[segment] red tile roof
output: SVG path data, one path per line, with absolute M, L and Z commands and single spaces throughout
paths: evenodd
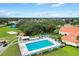
M 79 40 L 76 40 L 76 38 L 79 34 L 79 27 L 73 26 L 62 26 L 60 30 L 60 32 L 66 32 L 70 34 L 62 37 L 61 38 L 61 39 L 67 41 L 72 42 L 78 44 L 79 44 Z

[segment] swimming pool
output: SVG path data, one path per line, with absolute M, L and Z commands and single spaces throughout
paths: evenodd
M 34 42 L 26 44 L 25 45 L 29 51 L 33 51 L 39 49 L 47 47 L 54 45 L 54 43 L 53 43 L 48 40 L 41 40 L 43 41 Z

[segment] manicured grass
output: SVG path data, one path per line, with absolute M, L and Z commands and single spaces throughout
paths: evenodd
M 19 49 L 18 44 L 16 44 L 9 46 L 8 49 L 4 50 L 6 51 L 0 56 L 20 56 L 21 54 Z
M 56 50 L 42 54 L 43 55 L 38 55 L 41 56 L 79 56 L 79 52 L 78 54 L 79 50 L 79 48 L 72 47 L 70 46 L 65 46 L 67 47 L 60 48 Z M 20 56 L 21 55 L 19 50 L 18 45 L 13 45 L 9 47 L 2 55 L 3 56 Z
M 17 35 L 11 35 L 6 32 L 11 31 L 20 32 L 18 31 L 21 31 L 16 28 L 12 28 L 9 26 L 4 26 L 6 27 L 1 27 L 0 30 L 0 38 L 4 38 L 9 42 L 7 43 L 11 43 L 14 39 L 15 41 L 13 42 L 17 42 L 18 40 L 17 39 Z M 0 55 L 3 56 L 16 56 L 20 55 L 20 50 L 19 52 L 18 44 L 14 44 L 10 46 Z
M 18 32 L 19 30 L 16 28 L 12 28 L 9 26 L 5 26 L 7 27 L 1 27 L 0 30 L 0 38 L 4 38 L 9 42 L 10 42 L 15 39 L 17 35 L 11 35 L 6 32 L 10 31 L 14 31 Z
M 6 33 L 9 31 L 18 31 L 17 28 L 12 28 L 9 26 L 5 26 L 7 27 L 1 27 L 0 30 L 0 37 L 6 36 L 4 37 L 6 37 L 10 35 L 11 34 Z
M 60 48 L 54 51 L 47 53 L 41 55 L 43 56 L 79 56 L 79 48 L 72 47 L 70 46 L 65 46 L 67 47 Z

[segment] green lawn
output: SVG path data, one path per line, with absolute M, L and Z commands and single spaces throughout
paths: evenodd
M 41 55 L 43 56 L 79 56 L 79 48 L 72 47 L 70 46 L 65 46 L 67 47 L 60 48 L 54 51 L 47 53 Z
M 20 56 L 21 54 L 19 49 L 18 44 L 16 44 L 9 46 L 8 49 L 4 50 L 6 51 L 0 56 Z
M 9 26 L 5 26 L 7 27 L 1 27 L 0 30 L 0 38 L 5 38 L 9 43 L 16 38 L 17 38 L 16 35 L 11 35 L 6 32 L 10 31 L 14 31 L 18 32 L 19 30 L 16 28 L 12 28 Z
M 79 56 L 79 52 L 78 54 L 79 50 L 79 48 L 72 47 L 70 46 L 65 46 L 67 47 L 57 49 L 57 50 L 50 52 L 45 53 L 41 55 L 38 56 Z M 1 55 L 4 56 L 20 56 L 21 55 L 17 44 L 11 46 Z
M 16 43 L 17 41 L 17 37 L 16 36 L 18 35 L 11 35 L 6 32 L 10 31 L 14 31 L 18 32 L 21 31 L 16 28 L 12 28 L 9 26 L 5 26 L 7 27 L 1 27 L 0 30 L 0 38 L 4 38 L 9 42 L 7 43 L 11 43 L 14 39 Z M 16 44 L 9 46 L 4 52 L 4 53 L 0 55 L 2 56 L 16 56 L 20 55 L 20 50 L 19 52 L 18 44 Z
M 65 46 L 67 47 L 60 48 L 54 51 L 42 54 L 42 56 L 79 56 L 79 48 L 72 47 L 70 46 Z M 7 31 L 18 31 L 16 32 L 20 31 L 16 28 L 10 28 L 10 26 L 8 26 L 0 28 L 0 38 L 7 38 L 6 41 L 7 39 L 9 43 L 13 41 L 14 40 L 16 40 L 15 42 L 17 42 L 17 40 L 16 36 L 17 35 L 13 35 L 7 34 Z M 1 54 L 1 56 L 20 56 L 21 55 L 18 47 L 18 43 L 16 44 L 14 44 L 8 47 L 4 52 L 4 53 Z

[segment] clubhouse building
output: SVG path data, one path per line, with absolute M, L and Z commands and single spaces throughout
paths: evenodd
M 64 42 L 69 45 L 75 46 L 79 46 L 79 40 L 77 40 L 77 36 L 79 36 L 79 27 L 77 26 L 73 26 L 69 25 L 71 26 L 62 26 L 60 29 L 59 34 L 63 35 L 61 38 L 63 42 Z

